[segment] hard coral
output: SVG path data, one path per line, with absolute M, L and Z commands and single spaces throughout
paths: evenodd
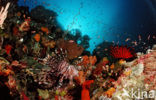
M 112 56 L 115 58 L 126 59 L 128 59 L 134 57 L 135 55 L 134 51 L 129 47 L 123 46 L 113 46 L 111 47 L 111 51 L 110 51 Z
M 148 84 L 148 88 L 152 90 L 155 90 L 156 88 L 156 51 L 152 51 L 150 54 L 151 55 L 147 57 L 143 60 L 144 64 L 144 71 L 143 71 L 145 78 L 144 82 L 146 83 L 144 84 Z
M 62 39 L 58 40 L 58 42 L 57 44 L 58 48 L 61 48 L 67 51 L 67 56 L 69 60 L 70 58 L 70 60 L 75 58 L 81 55 L 84 49 L 83 47 L 78 45 L 74 42 L 70 42 L 66 40 Z

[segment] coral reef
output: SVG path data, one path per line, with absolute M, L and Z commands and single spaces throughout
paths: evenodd
M 116 85 L 117 89 L 114 95 L 113 94 L 113 98 L 120 99 L 131 99 L 133 94 L 131 94 L 133 90 L 134 91 L 139 92 L 141 91 L 147 94 L 146 95 L 145 98 L 143 94 L 141 94 L 136 96 L 133 98 L 142 99 L 146 99 L 151 98 L 147 96 L 149 94 L 146 92 L 149 92 L 156 89 L 155 86 L 155 69 L 156 67 L 154 63 L 155 63 L 155 50 L 151 50 L 151 52 L 146 54 L 140 55 L 139 58 L 133 61 L 126 64 L 125 65 L 129 67 L 127 68 L 126 68 L 123 74 L 118 79 L 114 84 Z M 150 97 L 153 98 L 154 99 L 155 97 Z M 152 67 L 152 71 L 151 69 Z M 125 82 L 126 80 L 126 84 Z
M 139 99 L 150 99 L 144 95 L 144 97 L 135 96 L 138 98 L 132 98 L 131 95 L 132 95 L 131 91 L 145 91 L 144 94 L 149 93 L 153 90 L 156 90 L 156 79 L 155 75 L 156 67 L 156 47 L 154 46 L 145 53 L 135 53 L 129 48 L 125 46 L 114 46 L 114 44 L 105 41 L 97 46 L 93 54 L 88 53 L 86 49 L 89 47 L 89 42 L 90 38 L 87 36 L 81 36 L 81 32 L 78 30 L 73 30 L 69 33 L 64 31 L 59 25 L 56 20 L 56 13 L 52 11 L 48 10 L 41 6 L 36 7 L 30 13 L 28 7 L 20 7 L 14 3 L 11 5 L 8 4 L 6 8 L 10 5 L 10 9 L 6 9 L 8 12 L 7 16 L 3 16 L 3 8 L 0 14 L 5 19 L 1 19 L 3 27 L 0 27 L 0 94 L 0 100 L 69 100 L 119 100 L 117 99 L 123 100 L 130 99 L 128 100 Z M 71 32 L 75 33 L 75 35 L 70 35 Z M 152 100 L 156 97 L 151 97 Z M 3 2 L 6 4 L 8 2 Z

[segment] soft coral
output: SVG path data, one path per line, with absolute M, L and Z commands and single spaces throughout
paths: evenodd
M 90 84 L 91 84 L 95 81 L 93 80 L 89 80 L 85 81 L 82 85 L 81 98 L 81 100 L 90 100 L 90 96 L 89 92 Z

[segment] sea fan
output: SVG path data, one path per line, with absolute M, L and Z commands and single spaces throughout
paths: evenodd
M 134 50 L 132 48 L 124 46 L 113 46 L 111 47 L 111 51 L 110 51 L 112 56 L 115 58 L 126 59 L 127 59 L 131 58 L 135 56 Z

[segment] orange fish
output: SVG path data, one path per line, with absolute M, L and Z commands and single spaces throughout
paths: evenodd
M 40 40 L 40 34 L 36 34 L 34 37 L 34 38 L 38 43 Z
M 12 48 L 12 46 L 8 44 L 8 45 L 5 46 L 5 47 L 6 52 L 9 56 Z

